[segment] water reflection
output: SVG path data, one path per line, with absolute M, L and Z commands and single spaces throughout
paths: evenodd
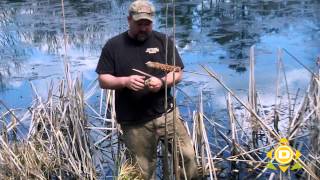
M 41 66 L 46 66 L 54 61 L 58 65 L 62 53 L 63 41 L 63 35 L 61 7 L 60 1 L 42 1 L 1 1 L 0 6 L 2 10 L 0 14 L 0 84 L 1 90 L 5 90 L 10 83 L 10 78 L 17 76 L 24 76 L 25 79 L 37 79 L 38 72 L 30 72 L 32 73 L 21 72 L 21 66 L 25 66 L 25 71 L 31 71 L 35 68 L 32 60 L 35 60 L 37 65 L 42 58 Z M 66 28 L 68 36 L 68 49 L 79 49 L 88 52 L 83 58 L 86 59 L 89 54 L 95 54 L 101 47 L 105 40 L 116 33 L 121 31 L 126 26 L 123 22 L 123 10 L 126 5 L 126 1 L 96 1 L 65 1 Z M 125 25 L 114 24 L 114 22 L 118 22 Z M 68 57 L 72 59 L 73 54 Z M 46 57 L 51 56 L 51 59 Z
M 176 15 L 177 33 L 177 37 L 179 40 L 179 46 L 184 47 L 193 40 L 196 34 L 204 34 L 203 38 L 223 45 L 228 55 L 227 59 L 231 59 L 229 68 L 234 69 L 238 72 L 246 71 L 248 55 L 248 48 L 260 41 L 260 37 L 270 33 L 276 34 L 289 28 L 297 20 L 306 20 L 315 24 L 317 28 L 314 32 L 310 34 L 315 41 L 319 42 L 319 20 L 319 1 L 314 1 L 256 1 L 252 2 L 240 1 L 231 1 L 227 3 L 212 1 L 195 1 L 188 3 L 181 1 L 177 1 Z M 165 14 L 166 10 L 165 7 L 161 9 L 160 23 L 164 24 L 165 20 Z M 170 21 L 168 22 L 172 27 L 172 9 L 169 8 Z
M 257 54 L 263 63 L 266 58 L 276 59 L 269 54 L 274 55 L 277 47 L 288 47 L 308 65 L 312 67 L 312 61 L 319 52 L 320 36 L 319 32 L 320 28 L 320 2 L 316 0 L 254 1 L 244 1 L 198 0 L 192 1 L 176 0 L 175 16 L 177 45 L 182 53 L 187 68 L 194 69 L 196 64 L 200 62 L 209 65 L 218 65 L 222 74 L 227 73 L 226 76 L 234 75 L 238 73 L 246 74 L 248 64 L 248 48 L 252 45 L 256 44 L 258 48 Z M 61 59 L 63 54 L 63 26 L 60 1 L 44 1 L 38 0 L 24 1 L 2 0 L 0 4 L 1 9 L 0 14 L 0 91 L 11 89 L 19 89 L 18 82 L 57 78 L 62 75 Z M 68 37 L 68 58 L 72 63 L 74 71 L 83 72 L 89 80 L 95 77 L 93 71 L 102 47 L 107 39 L 125 30 L 127 26 L 126 22 L 127 8 L 130 0 L 100 0 L 88 1 L 66 0 L 65 5 L 65 18 Z M 171 3 L 167 4 L 163 1 L 154 1 L 157 8 L 156 29 L 172 33 L 173 21 L 172 17 L 173 11 Z

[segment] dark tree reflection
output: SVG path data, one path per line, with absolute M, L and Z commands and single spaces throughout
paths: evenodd
M 228 53 L 229 67 L 239 72 L 246 71 L 249 47 L 260 41 L 260 37 L 268 33 L 278 33 L 282 28 L 286 28 L 287 24 L 295 18 L 302 17 L 312 20 L 319 28 L 319 10 L 320 2 L 315 0 L 294 1 L 240 1 L 232 0 L 228 1 L 206 0 L 192 2 L 180 0 L 176 2 L 176 36 L 180 47 L 186 46 L 196 35 L 206 33 L 206 38 L 223 46 Z M 162 4 L 159 17 L 162 28 L 165 27 L 166 17 L 166 6 Z M 169 7 L 168 12 L 168 27 L 172 28 L 172 6 L 171 1 L 166 1 Z M 197 30 L 202 30 L 199 32 L 192 32 L 196 25 Z M 200 24 L 195 24 L 195 22 L 200 22 Z
M 210 42 L 220 44 L 227 53 L 227 57 L 222 57 L 228 62 L 228 67 L 238 72 L 244 72 L 247 68 L 248 50 L 250 46 L 259 42 L 262 36 L 269 33 L 277 33 L 284 29 L 297 18 L 307 19 L 315 25 L 314 30 L 319 33 L 310 34 L 310 38 L 315 39 L 315 47 L 319 39 L 320 19 L 320 2 L 316 0 L 257 1 L 219 0 L 196 0 L 192 1 L 180 0 L 175 0 L 175 21 L 177 45 L 181 48 L 187 47 L 191 44 L 206 52 L 214 51 L 205 43 Z M 63 48 L 63 32 L 61 6 L 61 1 L 53 0 L 48 1 L 36 0 L 29 1 L 7 0 L 1 0 L 0 6 L 0 87 L 6 88 L 6 83 L 12 74 L 19 74 L 19 69 L 29 58 L 35 49 L 45 54 L 60 56 Z M 105 41 L 112 36 L 127 29 L 126 17 L 129 0 L 85 0 L 81 1 L 75 0 L 65 0 L 65 19 L 68 38 L 68 44 L 70 48 L 82 49 L 93 54 L 98 54 Z M 172 34 L 173 20 L 173 7 L 170 0 L 153 1 L 157 7 L 157 28 L 163 31 L 168 23 L 169 34 Z M 166 16 L 168 4 L 168 18 Z M 203 38 L 200 42 L 199 37 Z
M 21 65 L 33 54 L 34 48 L 45 54 L 59 55 L 63 46 L 63 22 L 61 5 L 61 1 L 43 1 L 39 0 L 29 1 L 21 1 L 5 0 L 0 2 L 0 85 L 1 89 L 6 89 L 6 83 L 13 74 L 19 74 Z M 88 51 L 98 51 L 110 34 L 115 34 L 121 31 L 126 26 L 123 20 L 124 14 L 123 10 L 129 1 L 113 1 L 109 0 L 81 1 L 70 0 L 64 2 L 66 29 L 68 37 L 68 43 L 69 47 L 84 49 Z

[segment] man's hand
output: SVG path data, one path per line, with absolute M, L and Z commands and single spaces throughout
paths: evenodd
M 148 79 L 146 84 L 149 90 L 153 92 L 158 92 L 161 88 L 161 87 L 165 85 L 163 83 L 159 78 L 155 77 L 152 77 Z
M 145 85 L 144 81 L 145 77 L 146 76 L 132 75 L 130 76 L 128 76 L 126 80 L 125 85 L 126 87 L 132 90 L 137 91 L 144 89 Z

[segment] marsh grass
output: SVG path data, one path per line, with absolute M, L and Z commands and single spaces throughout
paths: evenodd
M 137 164 L 134 164 L 128 160 L 121 165 L 117 180 L 143 180 L 142 174 L 141 173 Z
M 231 156 L 219 158 L 213 158 L 213 162 L 219 165 L 224 162 L 229 161 L 231 167 L 229 173 L 237 175 L 232 178 L 239 178 L 239 172 L 242 172 L 241 178 L 251 178 L 250 173 L 254 172 L 254 178 L 267 177 L 271 179 L 278 178 L 301 178 L 318 179 L 319 175 L 319 129 L 319 89 L 319 77 L 318 66 L 316 72 L 310 72 L 311 78 L 308 89 L 303 97 L 298 99 L 298 91 L 294 98 L 289 91 L 285 70 L 282 61 L 282 51 L 280 50 L 278 54 L 278 76 L 275 86 L 277 95 L 275 101 L 275 106 L 271 106 L 271 111 L 265 114 L 265 107 L 258 94 L 255 88 L 254 67 L 254 51 L 252 46 L 250 53 L 250 68 L 249 89 L 248 102 L 243 100 L 218 77 L 221 77 L 207 67 L 202 66 L 204 70 L 224 88 L 228 92 L 227 103 L 229 114 L 230 127 L 225 131 L 221 130 L 221 125 L 210 123 L 218 134 L 225 142 L 228 145 L 223 148 L 216 143 L 211 146 L 217 147 L 223 152 L 230 152 Z M 287 138 L 292 147 L 300 151 L 304 151 L 307 155 L 295 161 L 302 165 L 302 171 L 291 171 L 284 173 L 279 173 L 280 171 L 271 172 L 265 165 L 271 161 L 274 165 L 278 165 L 275 161 L 266 157 L 265 153 L 274 148 L 278 145 L 280 138 Z M 281 80 L 285 85 L 285 94 L 279 94 L 279 84 Z M 241 167 L 241 163 L 247 165 Z M 279 73 L 283 74 L 281 79 Z M 227 134 L 228 130 L 232 133 Z M 282 124 L 281 128 L 278 124 Z M 299 59 L 295 58 L 296 62 Z
M 1 176 L 6 177 L 16 177 L 24 179 L 45 179 L 58 178 L 62 179 L 67 178 L 76 178 L 95 179 L 96 175 L 95 168 L 92 160 L 90 144 L 88 138 L 88 134 L 86 130 L 87 122 L 87 117 L 84 111 L 84 102 L 83 93 L 80 81 L 76 80 L 73 85 L 73 89 L 69 89 L 65 87 L 65 82 L 62 80 L 59 86 L 57 95 L 52 94 L 53 89 L 49 89 L 49 95 L 45 101 L 35 92 L 36 96 L 35 102 L 30 108 L 28 112 L 30 118 L 24 122 L 9 123 L 9 126 L 3 125 L 0 140 L 1 168 Z M 27 124 L 28 130 L 27 134 L 18 134 L 17 129 L 23 124 Z M 18 138 L 13 139 L 9 136 L 11 134 Z M 14 117 L 12 120 L 16 121 Z
M 85 91 L 80 79 L 61 80 L 56 86 L 52 83 L 45 98 L 38 95 L 37 89 L 33 86 L 34 99 L 30 107 L 24 111 L 9 108 L 1 100 L 1 105 L 7 110 L 1 114 L 0 147 L 0 179 L 99 179 L 109 177 L 116 179 L 141 179 L 141 175 L 136 166 L 132 164 L 127 156 L 126 149 L 120 140 L 121 132 L 120 128 L 116 121 L 114 105 L 114 90 L 99 90 L 97 81 L 93 81 Z M 274 109 L 264 114 L 264 107 L 254 87 L 255 80 L 253 72 L 250 77 L 250 91 L 248 101 L 243 100 L 236 94 L 220 79 L 218 75 L 208 68 L 203 66 L 208 75 L 219 82 L 228 92 L 226 99 L 229 118 L 226 125 L 206 116 L 203 109 L 203 97 L 200 95 L 197 107 L 193 112 L 192 122 L 187 122 L 186 126 L 192 138 L 199 166 L 199 172 L 208 179 L 217 179 L 228 176 L 234 178 L 251 178 L 250 174 L 254 174 L 256 178 L 267 177 L 271 179 L 283 177 L 293 177 L 296 172 L 286 173 L 271 172 L 266 166 L 271 159 L 266 158 L 265 153 L 276 146 L 280 138 L 285 137 L 290 140 L 290 144 L 298 150 L 305 150 L 299 161 L 303 168 L 296 174 L 302 178 L 318 179 L 320 170 L 319 155 L 319 114 L 319 77 L 317 70 L 311 77 L 308 89 L 300 100 L 297 95 L 289 107 L 285 100 L 276 98 Z M 97 95 L 100 99 L 96 105 L 91 104 L 90 98 Z M 219 142 L 215 139 L 210 139 L 208 132 L 220 138 Z M 169 162 L 168 168 L 173 172 L 173 163 Z M 284 128 L 278 125 L 282 123 L 289 124 Z M 292 98 L 291 96 L 279 96 L 279 98 Z M 185 172 L 183 165 L 179 171 Z M 196 73 L 195 75 L 203 75 L 203 73 Z M 278 81 L 275 87 L 279 88 Z M 249 68 L 254 72 L 254 67 Z M 253 122 L 255 128 L 251 128 Z M 181 153 L 179 159 L 183 159 Z M 239 116 L 242 112 L 243 116 Z M 227 164 L 227 168 L 223 167 Z

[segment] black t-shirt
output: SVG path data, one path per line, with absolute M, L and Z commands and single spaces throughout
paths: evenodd
M 173 63 L 173 43 L 169 38 L 168 40 L 167 53 L 166 52 L 166 35 L 159 32 L 153 31 L 150 36 L 146 41 L 142 42 L 137 41 L 129 37 L 127 30 L 126 32 L 114 37 L 107 42 L 103 48 L 96 70 L 97 74 L 110 74 L 119 77 L 134 75 L 142 75 L 132 70 L 134 68 L 145 72 L 159 78 L 165 76 L 165 73 L 159 70 L 152 68 L 148 68 L 145 64 L 146 62 L 151 61 L 165 63 L 167 55 L 167 64 L 172 65 Z M 134 91 L 127 88 L 123 88 L 115 91 L 115 108 L 118 122 L 120 123 L 131 124 L 148 121 L 161 116 L 165 111 L 164 105 L 165 97 L 165 89 L 163 88 L 159 91 L 155 93 L 146 89 L 139 91 Z M 176 48 L 175 49 L 176 66 L 183 68 L 184 66 Z M 168 88 L 168 106 L 173 102 L 172 97 L 170 94 L 170 88 Z

